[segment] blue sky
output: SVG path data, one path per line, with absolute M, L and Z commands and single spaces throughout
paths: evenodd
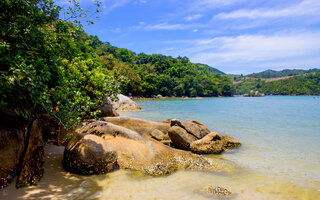
M 102 13 L 99 14 L 100 20 L 93 25 L 84 27 L 89 34 L 98 36 L 100 40 L 109 42 L 115 46 L 129 49 L 138 53 L 143 52 L 147 54 L 158 53 L 174 57 L 181 56 L 187 56 L 193 62 L 204 63 L 228 73 L 239 74 L 246 74 L 271 69 L 277 70 L 298 68 L 303 69 L 320 68 L 320 0 L 208 0 L 102 0 Z M 78 0 L 83 6 L 87 6 L 90 1 Z M 60 0 L 58 4 L 65 5 L 66 0 Z

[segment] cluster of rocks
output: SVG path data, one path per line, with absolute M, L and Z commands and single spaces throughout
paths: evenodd
M 235 139 L 227 135 L 223 135 L 219 136 L 219 134 L 215 132 L 210 131 L 206 126 L 199 122 L 194 120 L 188 120 L 184 122 L 179 120 L 174 119 L 170 121 L 171 128 L 168 131 L 169 138 L 171 139 L 173 146 L 185 150 L 189 150 L 194 153 L 201 154 L 218 154 L 227 149 L 238 148 L 241 144 Z
M 230 172 L 234 170 L 233 164 L 223 160 L 212 160 L 197 154 L 207 154 L 220 153 L 226 149 L 239 147 L 240 143 L 232 137 L 221 135 L 211 131 L 201 123 L 193 120 L 182 121 L 175 119 L 156 122 L 122 116 L 110 117 L 102 117 L 98 120 L 87 121 L 81 128 L 67 132 L 52 120 L 46 117 L 28 122 L 9 116 L 4 116 L 0 128 L 0 188 L 4 187 L 11 183 L 14 177 L 17 176 L 17 188 L 36 184 L 43 175 L 44 145 L 50 140 L 53 144 L 66 146 L 64 152 L 63 165 L 67 171 L 78 174 L 86 175 L 106 173 L 118 168 L 136 170 L 152 176 L 167 175 L 179 169 L 212 171 L 217 172 Z M 118 105 L 106 104 L 112 105 L 111 110 L 118 108 L 132 108 L 128 106 L 123 106 L 127 101 L 120 95 Z M 66 141 L 66 134 L 73 136 L 70 141 Z M 109 116 L 114 116 L 114 114 L 105 112 Z
M 232 167 L 223 162 L 214 161 L 197 154 L 208 153 L 219 153 L 225 148 L 240 146 L 240 143 L 230 137 L 220 137 L 217 133 L 212 132 L 201 123 L 192 120 L 183 122 L 175 119 L 158 122 L 153 122 L 135 118 L 125 117 L 105 117 L 97 121 L 89 121 L 81 128 L 75 131 L 78 133 L 73 137 L 66 147 L 65 150 L 63 162 L 66 170 L 74 173 L 87 175 L 105 173 L 111 171 L 115 168 L 136 170 L 152 176 L 167 175 L 179 169 L 200 170 L 225 172 L 232 171 Z M 189 152 L 183 150 L 190 150 L 194 153 Z
M 160 129 L 169 128 L 168 124 L 161 122 L 150 122 L 138 119 L 125 117 L 116 117 L 114 120 L 118 119 L 118 123 L 124 123 L 125 120 L 127 125 L 132 126 L 133 122 L 149 125 L 141 129 L 142 134 L 134 130 L 134 128 L 130 129 L 101 120 L 88 122 L 81 128 L 75 131 L 78 133 L 73 137 L 66 147 L 63 160 L 64 168 L 68 171 L 78 174 L 88 175 L 106 173 L 115 169 L 115 168 L 136 170 L 144 173 L 148 175 L 156 176 L 167 175 L 179 169 L 198 170 L 225 172 L 232 171 L 232 167 L 223 162 L 217 162 L 189 152 L 180 150 L 170 147 L 147 136 L 148 132 L 153 128 L 150 127 L 156 127 Z

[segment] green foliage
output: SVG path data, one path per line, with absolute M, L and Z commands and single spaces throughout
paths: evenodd
M 69 22 L 58 20 L 60 8 L 54 5 L 52 1 L 42 0 L 35 0 L 25 1 L 19 0 L 13 1 L 7 0 L 0 3 L 3 10 L 0 15 L 1 25 L 0 49 L 1 55 L 1 73 L 0 80 L 1 112 L 9 112 L 17 115 L 21 115 L 28 119 L 33 118 L 41 114 L 49 114 L 56 117 L 60 122 L 68 128 L 72 127 L 78 124 L 83 117 L 96 117 L 98 107 L 102 104 L 103 97 L 106 95 L 111 96 L 118 92 L 118 85 L 115 80 L 101 63 L 97 61 L 95 52 L 92 47 L 93 41 L 81 28 Z
M 299 76 L 295 76 L 288 79 L 284 79 L 280 80 L 267 82 L 263 80 L 259 79 L 247 79 L 246 81 L 236 84 L 236 88 L 237 94 L 249 94 L 251 90 L 260 92 L 269 95 L 320 95 L 320 72 L 316 72 L 314 73 L 300 74 Z
M 262 72 L 250 74 L 251 75 L 247 75 L 247 77 L 264 78 L 274 78 L 288 76 L 292 76 L 297 75 L 303 73 L 319 72 L 320 70 L 318 69 L 303 70 L 297 69 L 287 69 L 279 71 L 271 70 L 267 70 Z
M 175 58 L 158 54 L 148 55 L 142 53 L 137 55 L 133 52 L 126 49 L 113 47 L 108 42 L 96 47 L 96 52 L 99 56 L 98 60 L 104 63 L 110 63 L 108 68 L 113 70 L 113 73 L 122 84 L 121 87 L 121 91 L 126 94 L 131 93 L 135 95 L 150 96 L 160 94 L 164 96 L 232 96 L 235 90 L 233 85 L 230 79 L 215 72 L 221 72 L 207 65 L 191 63 L 187 57 L 181 57 Z

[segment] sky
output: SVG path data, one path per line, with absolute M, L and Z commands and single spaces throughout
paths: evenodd
M 181 56 L 187 56 L 191 62 L 207 64 L 224 72 L 232 74 L 248 74 L 263 71 L 267 69 L 279 70 L 284 69 L 301 69 L 320 68 L 320 0 L 102 0 L 102 12 L 98 15 L 101 19 L 93 25 L 83 27 L 91 35 L 96 35 L 104 42 L 109 42 L 114 46 L 131 50 L 137 53 L 156 54 L 162 54 L 174 57 Z M 86 0 L 78 0 L 84 8 L 93 2 Z M 59 0 L 56 4 L 67 6 L 66 0 Z

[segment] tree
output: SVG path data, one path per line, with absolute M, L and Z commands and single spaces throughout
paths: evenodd
M 72 127 L 78 124 L 82 118 L 89 116 L 94 117 L 97 113 L 96 108 L 102 104 L 103 96 L 108 95 L 112 96 L 117 92 L 118 86 L 116 82 L 96 59 L 92 47 L 86 41 L 90 39 L 84 31 L 78 26 L 70 22 L 62 21 L 58 19 L 61 8 L 54 5 L 53 1 L 47 0 L 31 0 L 27 1 L 21 0 L 8 0 L 0 2 L 0 7 L 4 10 L 0 14 L 1 26 L 0 48 L 1 56 L 1 73 L 0 80 L 1 112 L 23 117 L 29 121 L 43 114 L 48 114 L 55 117 L 60 123 L 68 128 Z M 77 13 L 76 9 L 71 13 Z

